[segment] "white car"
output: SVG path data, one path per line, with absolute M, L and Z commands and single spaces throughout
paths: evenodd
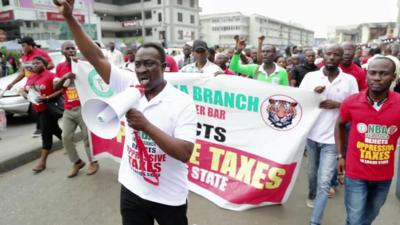
M 7 116 L 11 116 L 17 114 L 27 115 L 33 118 L 37 115 L 36 114 L 33 109 L 30 102 L 20 95 L 21 90 L 23 89 L 26 83 L 26 78 L 21 80 L 21 81 L 14 85 L 12 89 L 4 92 L 4 95 L 0 99 L 0 109 L 5 110 Z M 0 93 L 3 93 L 9 83 L 11 83 L 18 75 L 18 73 L 14 73 L 14 74 L 0 78 Z M 56 65 L 61 62 L 65 59 L 61 52 L 53 52 L 49 54 L 53 61 L 54 65 Z M 51 72 L 55 72 L 54 68 Z

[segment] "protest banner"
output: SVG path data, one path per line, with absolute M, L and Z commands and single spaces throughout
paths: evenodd
M 188 163 L 188 177 L 190 190 L 208 199 L 223 208 L 238 211 L 265 205 L 284 203 L 288 198 L 294 186 L 301 164 L 307 134 L 320 113 L 318 106 L 320 99 L 315 93 L 294 88 L 268 84 L 255 80 L 236 76 L 226 75 L 215 76 L 211 75 L 183 73 L 165 73 L 165 78 L 178 89 L 192 96 L 195 103 L 198 117 L 197 132 L 197 140 L 191 157 Z M 107 98 L 112 96 L 112 91 L 108 88 L 90 65 L 86 63 L 79 63 L 74 66 L 74 70 L 78 74 L 76 84 L 82 104 L 89 98 Z M 91 134 L 91 144 L 95 158 L 110 156 L 116 159 L 121 158 L 124 141 L 124 125 L 122 121 L 120 132 L 115 139 L 105 140 Z M 135 76 L 133 72 L 125 71 L 129 76 Z

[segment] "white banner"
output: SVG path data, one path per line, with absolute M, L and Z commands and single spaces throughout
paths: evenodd
M 296 88 L 273 85 L 251 79 L 230 75 L 210 76 L 202 74 L 172 73 L 165 73 L 165 78 L 179 89 L 191 95 L 195 101 L 198 117 L 197 141 L 191 158 L 188 164 L 189 172 L 189 184 L 190 190 L 203 196 L 223 208 L 234 210 L 242 210 L 265 205 L 278 204 L 286 202 L 295 183 L 301 164 L 307 134 L 317 118 L 320 111 L 318 107 L 320 100 L 316 94 Z M 101 80 L 93 68 L 88 63 L 79 63 L 73 67 L 77 77 L 76 83 L 82 106 L 88 98 L 107 98 L 112 96 L 112 92 Z M 108 155 L 116 158 L 121 157 L 124 137 L 124 128 L 122 123 L 121 131 L 117 137 L 111 140 L 105 140 L 91 134 L 94 157 Z M 133 72 L 125 71 L 130 75 L 135 76 Z

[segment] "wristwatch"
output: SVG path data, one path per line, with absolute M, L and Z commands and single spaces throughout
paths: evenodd
M 337 160 L 342 159 L 343 159 L 343 156 L 340 154 L 339 153 L 336 157 Z

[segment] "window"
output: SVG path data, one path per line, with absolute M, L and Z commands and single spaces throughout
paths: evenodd
M 195 8 L 195 0 L 190 0 L 190 7 Z
M 153 35 L 152 30 L 152 28 L 145 28 L 145 35 L 148 36 L 152 36 Z
M 162 4 L 162 0 L 158 0 L 157 2 L 159 5 Z
M 162 22 L 162 14 L 160 11 L 158 14 L 158 22 Z
M 178 30 L 178 40 L 183 40 L 183 30 Z
M 193 40 L 197 39 L 195 37 L 195 32 L 193 31 L 191 31 L 191 39 Z
M 177 0 L 177 4 L 180 5 L 184 4 L 183 3 L 183 0 Z
M 194 15 L 190 15 L 190 23 L 195 24 L 195 16 Z
M 151 19 L 152 17 L 151 11 L 145 11 L 144 15 L 145 13 L 145 19 Z
M 2 0 L 2 6 L 9 6 L 10 5 L 10 1 L 8 0 Z
M 181 13 L 179 13 L 177 14 L 178 18 L 178 22 L 183 22 L 183 14 Z
M 27 28 L 31 28 L 31 21 L 25 21 L 25 25 Z

